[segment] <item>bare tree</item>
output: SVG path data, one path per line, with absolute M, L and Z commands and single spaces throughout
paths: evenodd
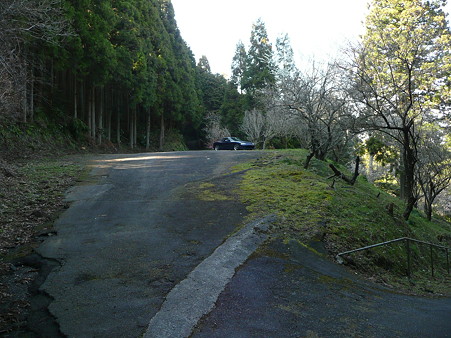
M 283 103 L 282 99 L 283 95 L 275 85 L 264 89 L 259 93 L 260 99 L 263 109 L 262 116 L 263 114 L 263 128 L 261 134 L 262 149 L 265 149 L 267 145 L 273 138 L 281 136 L 290 136 L 289 121 L 289 111 Z
M 256 144 L 259 144 L 261 140 L 265 126 L 265 119 L 263 113 L 255 109 L 245 112 L 244 116 L 243 121 L 240 128 L 243 133 L 253 142 Z
M 260 110 L 254 109 L 245 113 L 241 127 L 241 131 L 246 134 L 246 136 L 256 144 L 261 144 L 262 149 L 266 149 L 268 143 L 274 138 L 280 136 L 287 136 L 289 130 L 288 126 L 289 122 L 289 118 L 286 108 L 281 100 L 281 95 L 275 87 L 268 87 L 258 92 L 259 99 L 262 109 Z
M 423 195 L 424 203 L 424 210 L 428 220 L 432 219 L 433 204 L 438 196 L 451 185 L 451 150 L 443 144 L 443 139 L 437 130 L 428 130 L 423 133 L 422 144 L 418 154 L 418 164 L 417 179 Z
M 396 141 L 400 149 L 400 178 L 401 198 L 405 200 L 406 206 L 403 215 L 407 221 L 417 201 L 415 175 L 418 163 L 419 132 L 424 122 L 432 112 L 445 112 L 450 102 L 443 102 L 440 98 L 449 98 L 447 80 L 449 76 L 449 64 L 451 35 L 441 1 L 427 1 L 402 1 L 402 7 L 396 2 L 386 2 L 374 1 L 366 21 L 366 32 L 360 45 L 350 48 L 348 69 L 350 78 L 355 82 L 353 97 L 360 105 L 361 126 L 368 131 L 377 131 L 386 135 Z
M 68 25 L 62 12 L 62 5 L 61 0 L 44 0 L 40 1 L 26 0 L 1 0 L 0 5 L 0 108 L 0 114 L 16 120 L 21 116 L 23 121 L 33 114 L 34 86 L 35 78 L 34 74 L 37 61 L 34 54 L 37 49 L 44 44 L 54 44 L 58 42 L 60 37 L 68 34 Z
M 291 110 L 290 119 L 294 134 L 310 151 L 305 164 L 306 169 L 313 157 L 323 160 L 330 154 L 334 153 L 338 157 L 342 147 L 348 144 L 351 136 L 348 125 L 353 116 L 346 111 L 348 102 L 346 93 L 340 80 L 339 68 L 329 64 L 326 68 L 320 68 L 313 62 L 312 67 L 308 72 L 298 73 L 289 81 L 285 81 L 283 91 L 285 105 Z
M 216 113 L 211 112 L 206 115 L 205 120 L 205 126 L 204 130 L 206 137 L 207 146 L 210 146 L 217 140 L 224 137 L 230 136 L 230 133 L 228 129 L 222 125 L 221 120 L 221 116 Z

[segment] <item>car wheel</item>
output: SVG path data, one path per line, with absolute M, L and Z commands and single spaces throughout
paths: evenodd
M 234 145 L 234 149 L 233 147 L 234 150 L 239 150 L 239 145 L 238 144 Z
M 214 150 L 216 151 L 220 150 L 219 145 L 215 145 L 217 146 L 214 146 Z

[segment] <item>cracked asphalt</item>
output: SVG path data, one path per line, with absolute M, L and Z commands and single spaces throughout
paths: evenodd
M 58 235 L 47 239 L 37 251 L 44 257 L 59 261 L 61 266 L 53 269 L 40 289 L 53 299 L 48 309 L 59 324 L 61 334 L 70 337 L 139 337 L 144 333 L 150 321 L 162 304 L 167 293 L 201 262 L 212 253 L 237 226 L 241 225 L 246 212 L 244 206 L 227 191 L 230 181 L 238 179 L 237 175 L 225 176 L 232 165 L 259 156 L 258 152 L 201 151 L 113 156 L 104 156 L 93 162 L 92 176 L 99 178 L 96 184 L 77 186 L 67 197 L 73 203 L 54 225 Z M 192 183 L 212 180 L 216 186 L 225 185 L 221 192 L 230 194 L 231 198 L 221 201 L 206 201 L 188 188 Z
M 128 337 L 159 336 L 147 326 L 160 310 L 171 291 L 185 284 L 192 272 L 214 257 L 214 252 L 225 246 L 246 216 L 246 208 L 235 198 L 233 189 L 241 174 L 230 174 L 230 166 L 262 155 L 256 151 L 200 151 L 112 156 L 107 154 L 94 161 L 92 175 L 97 183 L 81 185 L 69 193 L 70 207 L 54 225 L 58 235 L 49 238 L 38 248 L 38 254 L 58 263 L 41 286 L 41 291 L 52 299 L 48 308 L 59 326 L 59 336 L 78 337 Z M 275 239 L 268 241 L 242 264 L 216 297 L 211 297 L 212 304 L 191 333 L 193 337 L 451 337 L 451 300 L 447 298 L 436 299 L 401 295 L 360 279 L 343 267 L 315 254 L 296 242 L 285 243 Z M 202 199 L 196 186 L 203 183 L 228 197 L 222 200 Z M 196 282 L 190 298 L 201 297 L 200 289 L 207 284 Z M 219 275 L 217 268 L 203 269 L 206 276 L 217 279 Z M 239 241 L 229 247 L 240 252 Z M 166 315 L 170 327 L 171 313 Z M 36 336 L 47 336 L 42 331 Z M 188 297 L 182 296 L 180 303 Z

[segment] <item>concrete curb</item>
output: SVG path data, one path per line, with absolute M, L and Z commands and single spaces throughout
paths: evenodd
M 169 292 L 160 310 L 151 320 L 144 337 L 148 338 L 159 337 L 188 337 L 197 323 L 204 315 L 209 313 L 213 308 L 217 298 L 234 275 L 236 270 L 258 247 L 267 237 L 266 233 L 271 223 L 275 220 L 275 216 L 269 216 L 248 224 L 218 247 L 212 254 L 201 263 L 182 281 Z

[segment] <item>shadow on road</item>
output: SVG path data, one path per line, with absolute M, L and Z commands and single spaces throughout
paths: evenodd
M 243 265 L 218 299 L 215 309 L 199 323 L 193 337 L 345 337 L 353 336 L 362 337 L 449 337 L 451 330 L 451 299 L 445 298 L 433 299 L 399 294 L 361 279 L 344 268 L 322 257 L 294 241 L 285 244 L 277 240 L 268 244 Z

